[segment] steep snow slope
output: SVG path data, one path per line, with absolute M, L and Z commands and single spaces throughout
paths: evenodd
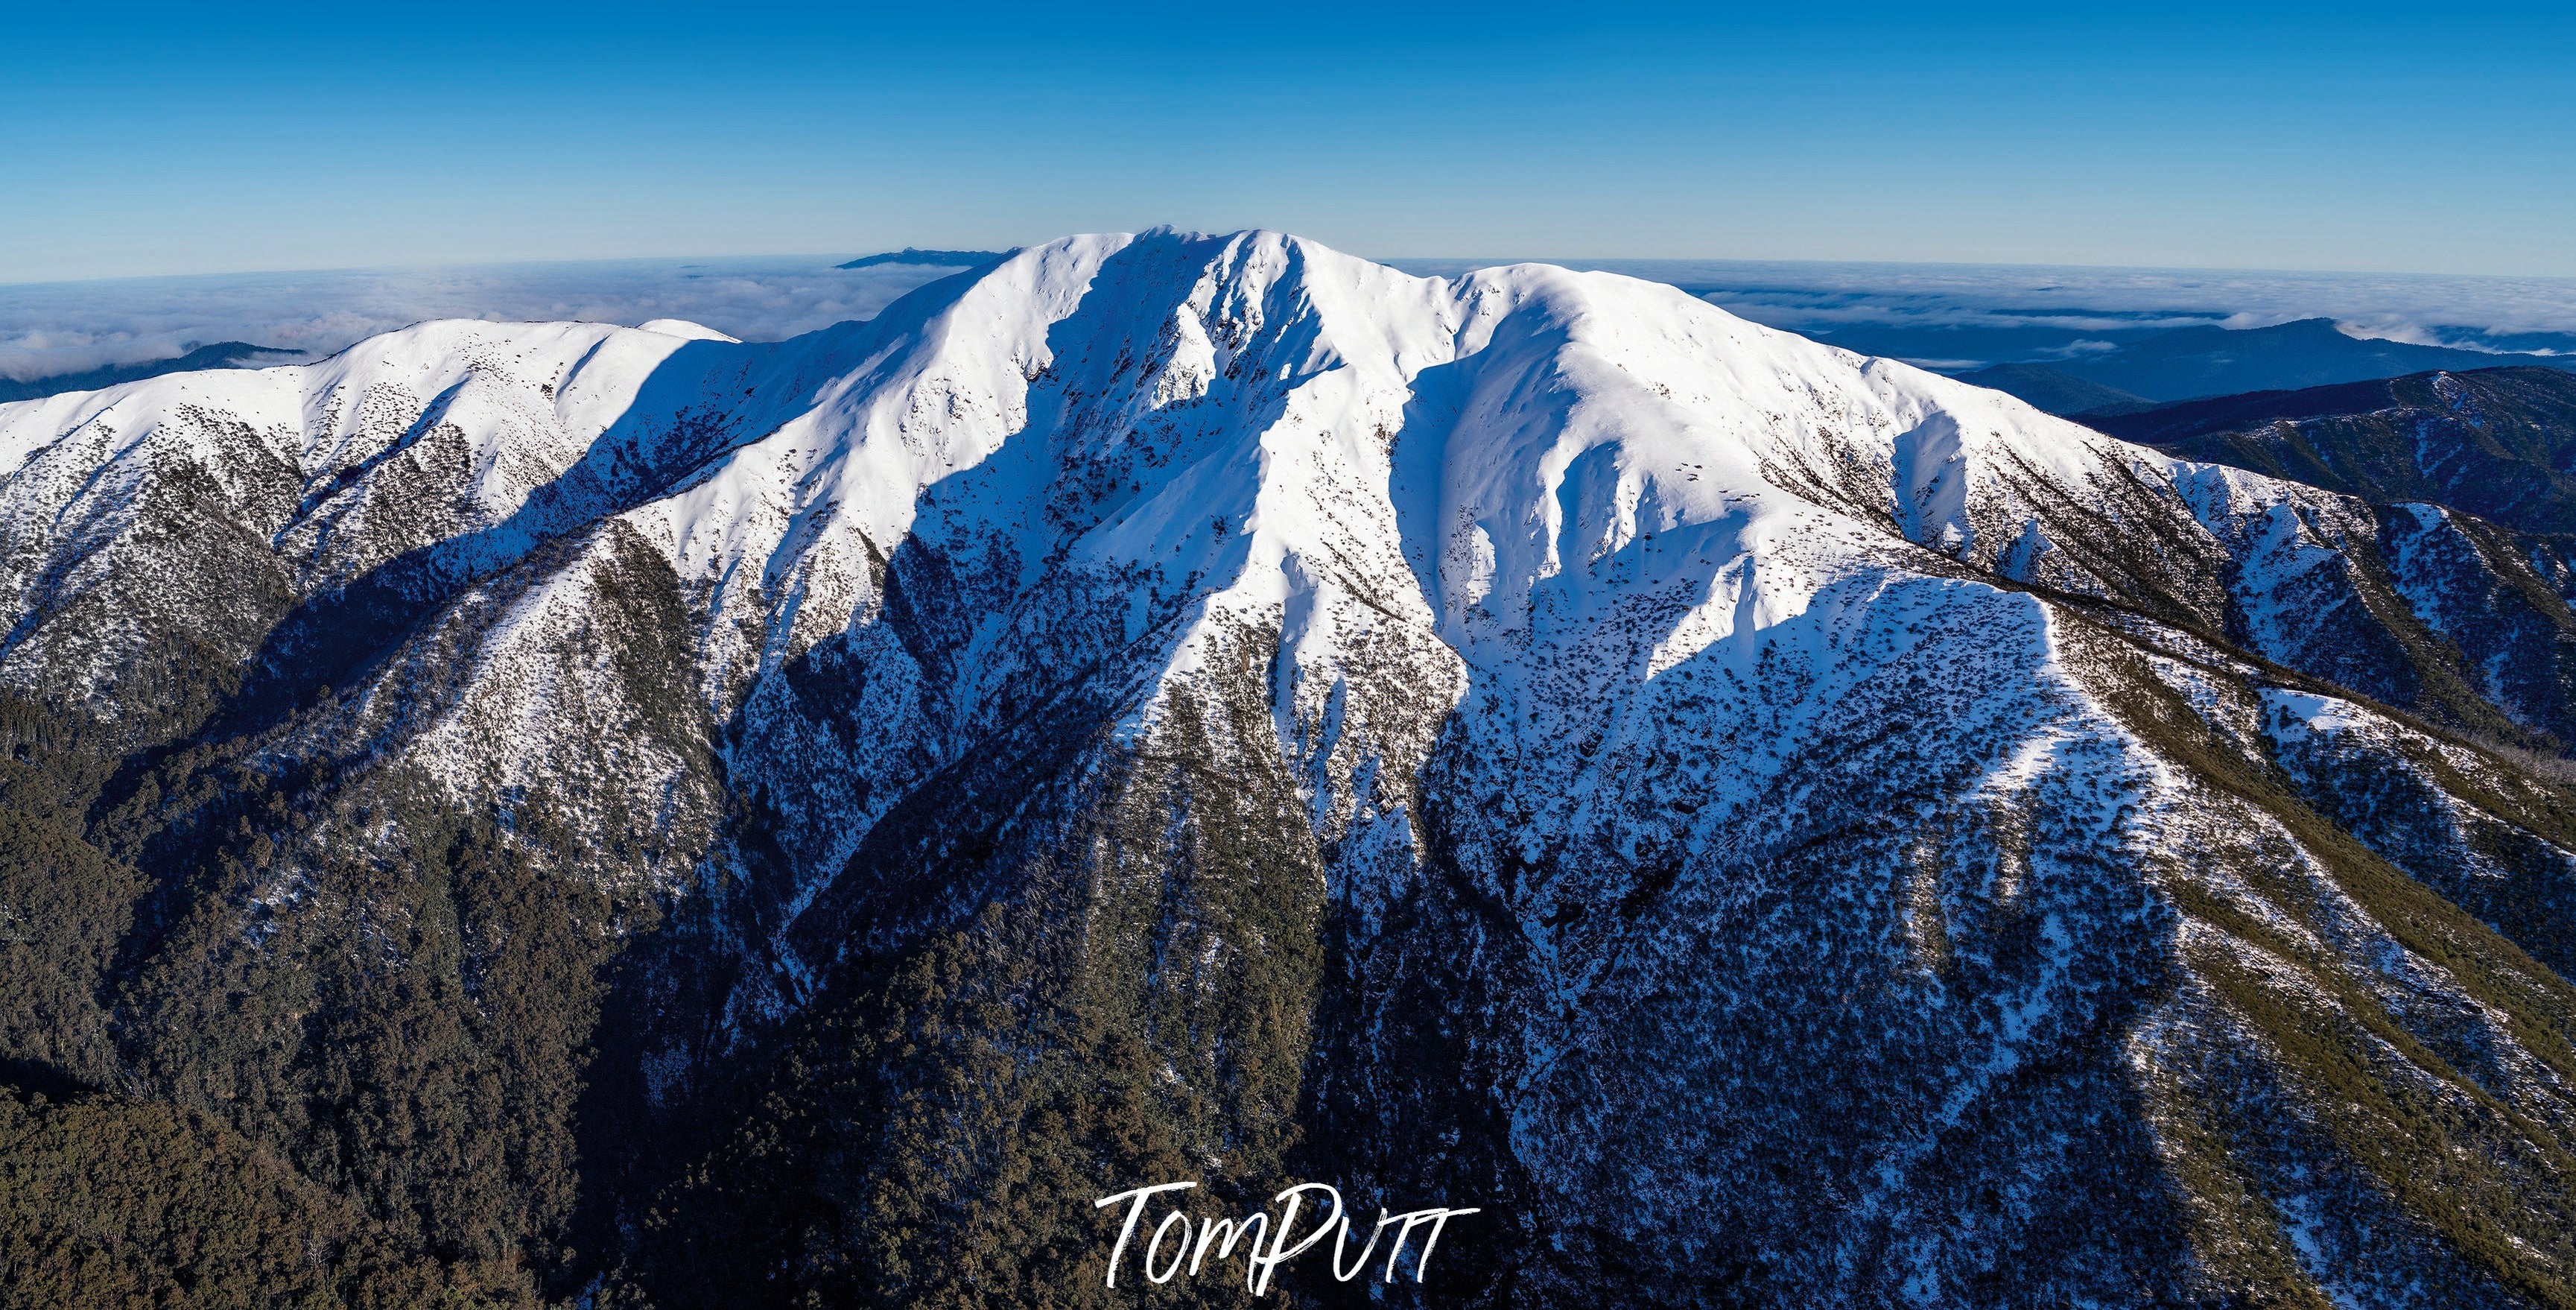
M 977 1287 L 1074 1289 L 1098 1276 L 1080 1197 L 1134 1185 L 1150 1141 L 1232 1203 L 1301 1172 L 1367 1195 L 1486 1200 L 1496 1226 L 1442 1295 L 1543 1305 L 1612 1282 L 1645 1300 L 1944 1305 L 2330 1295 L 2358 1304 L 2566 1299 L 2575 1003 L 2565 984 L 2566 794 L 2458 733 L 2545 752 L 2571 716 L 2567 683 L 2518 675 L 2575 620 L 2481 524 L 2442 548 L 2437 514 L 2397 533 L 2357 501 L 2119 443 L 1994 393 L 1748 324 L 1667 287 L 1531 265 L 1419 280 L 1292 237 L 1068 238 L 916 292 L 876 320 L 763 347 L 679 326 L 423 324 L 311 367 L 184 377 L 0 409 L 0 538 L 18 605 L 0 681 L 158 754 L 103 783 L 104 839 L 140 856 L 225 870 L 166 894 L 232 931 L 137 945 L 143 971 L 323 969 L 270 944 L 338 915 L 381 940 L 342 861 L 402 865 L 454 816 L 553 875 L 638 896 L 617 1053 L 596 1076 L 665 1114 L 740 1120 L 698 1183 L 672 1182 L 633 1267 L 647 1289 L 804 1273 L 826 1296 L 964 1297 L 938 1251 L 1005 1196 L 1034 1213 Z M 938 1019 L 884 1060 L 800 1045 L 917 994 Z M 188 1068 L 225 1043 L 138 1003 L 127 1040 L 152 1069 Z M 883 1231 L 842 1198 L 875 1193 L 933 1218 Z M 2367 767 L 2393 799 L 2355 811 L 2344 779 Z M 804 1226 L 751 1220 L 781 1195 L 811 1209 Z M 280 1112 L 217 1097 L 254 1134 Z M 296 1040 L 261 1037 L 290 1085 Z
M 304 635 L 277 627 L 288 608 L 366 588 L 415 599 L 436 596 L 443 580 L 490 573 L 545 539 L 590 522 L 809 403 L 835 332 L 776 346 L 751 346 L 588 324 L 506 325 L 459 322 L 427 324 L 363 343 L 317 365 L 187 374 L 0 408 L 0 464 L 13 470 L 0 501 L 0 566 L 24 603 L 0 659 L 0 681 L 45 696 L 87 687 L 90 712 L 117 720 L 164 708 L 173 650 L 225 671 L 242 668 L 260 641 Z

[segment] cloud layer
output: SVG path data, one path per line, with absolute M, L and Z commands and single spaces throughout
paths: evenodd
M 430 318 L 574 319 L 634 324 L 657 318 L 686 318 L 748 340 L 776 339 L 876 313 L 902 293 L 954 270 L 905 265 L 838 270 L 842 256 L 602 261 L 0 285 L 0 376 L 22 380 L 179 355 L 193 344 L 237 340 L 323 355 L 369 335 Z M 2209 323 L 2248 327 L 2318 316 L 2334 318 L 2356 335 L 2497 350 L 2576 352 L 2576 280 L 2009 266 L 1721 261 L 1564 261 L 1676 283 L 1757 321 L 1902 355 L 1932 352 L 1944 328 L 1983 357 L 2067 358 L 2167 328 Z M 1408 260 L 1399 265 L 1420 273 L 1453 274 L 1496 261 Z
M 1675 282 L 1755 321 L 1808 333 L 1855 325 L 1903 328 L 2039 329 L 2070 334 L 2065 349 L 2076 349 L 2076 334 L 2136 332 L 2208 323 L 2243 329 L 2314 317 L 2332 318 L 2354 335 L 2491 350 L 2576 350 L 2576 279 L 1946 264 L 1619 260 L 1555 262 Z M 1405 261 L 1416 272 L 1456 273 L 1491 261 Z
M 361 270 L 0 285 L 0 376 L 25 380 L 120 364 L 177 357 L 192 345 L 233 340 L 324 355 L 373 334 L 434 318 L 603 321 L 632 325 L 659 318 L 689 319 L 747 340 L 775 339 L 874 314 L 905 292 L 956 270 L 901 264 L 846 271 L 831 266 L 842 257 L 603 261 L 401 270 Z

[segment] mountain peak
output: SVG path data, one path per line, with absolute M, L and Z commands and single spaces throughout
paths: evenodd
M 1234 1214 L 1316 1169 L 1391 1198 L 1448 1198 L 1561 1240 L 1493 1243 L 1484 1275 L 1505 1303 L 1555 1305 L 1615 1287 L 1678 1305 L 1759 1289 L 1786 1304 L 2221 1302 L 2245 1289 L 2321 1299 L 2360 1272 L 2460 1304 L 2552 1283 L 2576 1249 L 2535 1151 L 2576 1153 L 2570 938 L 2533 906 L 2576 903 L 2562 798 L 2517 755 L 2576 738 L 2570 549 L 2429 506 L 2398 509 L 2114 440 L 1998 393 L 1749 323 L 1669 286 L 1529 264 L 1424 279 L 1283 234 L 1156 231 L 1048 241 L 910 292 L 875 319 L 763 344 L 679 325 L 425 323 L 300 367 L 177 375 L 0 408 L 0 577 L 16 600 L 0 660 L 25 785 L 155 885 L 151 927 L 30 995 L 77 1009 L 104 1066 L 441 1233 L 484 1234 L 512 1206 L 544 1240 L 488 1239 L 563 1287 L 635 1279 L 637 1301 L 1067 1300 L 1094 1286 L 1089 1204 L 1179 1160 Z M 405 1168 L 345 1167 L 390 1105 L 448 1106 L 465 1069 L 497 1108 L 407 1120 Z M 2499 432 L 2506 414 L 2456 375 L 2427 384 Z M 967 1231 L 982 1196 L 1034 1226 Z M 2434 1174 L 2478 1180 L 2437 1205 L 2415 1188 Z M 641 1226 L 575 1222 L 594 1197 Z

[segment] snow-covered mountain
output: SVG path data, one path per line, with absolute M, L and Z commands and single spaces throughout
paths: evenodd
M 1741 321 L 1667 286 L 1531 265 L 1423 280 L 1276 233 L 1063 239 L 914 292 L 877 319 L 766 345 L 685 325 L 424 323 L 305 367 L 179 375 L 0 408 L 0 569 L 15 607 L 0 666 L 18 756 L 72 782 L 10 794 L 146 873 L 132 928 L 89 983 L 117 1078 L 224 1118 L 439 1252 L 566 1290 L 597 1274 L 664 1304 L 788 1297 L 996 1305 L 1093 1296 L 1108 1248 L 1088 1198 L 1171 1175 L 1247 1209 L 1291 1176 L 1333 1180 L 1360 1203 L 1484 1205 L 1487 1224 L 1447 1237 L 1430 1296 L 1473 1303 L 2052 1304 L 2576 1304 L 2575 797 L 2558 754 L 2576 735 L 2565 551 L 2431 506 L 2388 508 L 2114 441 L 2004 396 Z

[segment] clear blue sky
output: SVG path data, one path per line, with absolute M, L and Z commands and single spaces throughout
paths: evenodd
M 1943 12 L 1933 5 L 1431 7 L 1389 4 L 763 6 L 377 5 L 7 5 L 0 49 L 0 280 L 543 258 L 1005 246 L 1082 229 L 1284 227 L 1366 255 L 1883 259 L 2576 275 L 2576 22 L 2567 6 L 2054 5 Z

